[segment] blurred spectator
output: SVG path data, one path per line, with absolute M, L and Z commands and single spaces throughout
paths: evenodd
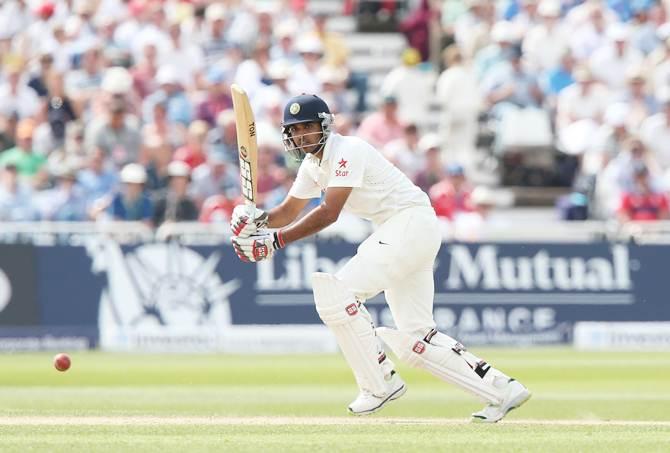
M 387 96 L 394 96 L 397 100 L 399 116 L 402 122 L 424 122 L 428 115 L 431 101 L 433 97 L 433 89 L 435 82 L 434 72 L 420 66 L 421 56 L 418 50 L 413 48 L 406 48 L 401 55 L 401 65 L 394 68 L 388 73 L 382 82 L 380 92 Z
M 166 99 L 155 103 L 153 110 L 153 122 L 145 123 L 142 129 L 142 139 L 145 146 L 149 143 L 165 146 L 172 148 L 177 148 L 181 146 L 185 143 L 186 135 L 186 128 L 181 124 L 172 124 L 168 122 L 167 115 L 167 104 Z
M 173 18 L 170 21 L 167 27 L 170 43 L 167 50 L 161 56 L 161 64 L 170 64 L 176 62 L 180 63 L 176 66 L 178 73 L 178 77 L 188 85 L 194 85 L 205 69 L 205 56 L 203 50 L 195 43 L 186 39 L 182 33 L 181 28 L 181 22 Z
M 608 41 L 599 48 L 594 51 L 589 60 L 590 67 L 594 76 L 609 87 L 612 91 L 616 92 L 620 91 L 625 87 L 626 77 L 628 70 L 642 64 L 643 56 L 641 52 L 628 44 L 630 37 L 630 31 L 627 25 L 623 24 L 614 24 L 609 27 L 607 31 L 607 37 Z
M 575 83 L 573 75 L 576 62 L 570 50 L 566 50 L 562 55 L 557 66 L 550 68 L 541 77 L 540 84 L 547 99 L 551 107 L 555 110 L 557 101 L 557 97 L 560 92 L 567 87 Z
M 291 93 L 318 93 L 321 89 L 321 83 L 317 75 L 320 68 L 323 63 L 323 45 L 319 39 L 310 35 L 299 37 L 295 47 L 301 58 L 300 62 L 294 66 L 292 75 L 289 80 L 287 85 Z
M 641 162 L 633 166 L 634 183 L 634 187 L 632 191 L 624 193 L 622 196 L 618 213 L 619 218 L 622 222 L 631 221 L 645 221 L 666 219 L 670 218 L 670 212 L 666 196 L 652 187 L 648 170 Z
M 218 115 L 223 111 L 232 108 L 232 100 L 230 94 L 230 89 L 229 85 L 225 83 L 225 72 L 215 67 L 209 70 L 205 78 L 206 88 L 207 86 L 206 97 L 198 104 L 196 115 L 197 119 L 205 121 L 210 127 L 214 126 Z
M 403 136 L 388 143 L 381 150 L 385 157 L 397 167 L 411 179 L 413 180 L 421 169 L 424 167 L 424 157 L 423 153 L 419 148 L 419 133 L 416 124 L 412 123 L 404 126 Z
M 545 71 L 553 69 L 558 66 L 563 55 L 568 47 L 569 39 L 569 32 L 566 26 L 560 22 L 561 8 L 560 0 L 541 0 L 537 7 L 537 11 L 540 21 L 531 27 L 527 34 L 518 36 L 524 36 L 523 41 L 523 49 L 525 57 L 531 69 L 538 71 Z M 533 1 L 525 3 L 536 3 Z
M 51 221 L 83 221 L 88 219 L 87 212 L 87 199 L 85 194 L 77 184 L 77 175 L 75 169 L 65 171 L 57 176 L 57 182 L 54 188 L 40 192 L 37 199 L 37 203 L 41 212 L 41 219 Z
M 512 51 L 512 46 L 517 42 L 517 36 L 513 25 L 506 21 L 501 21 L 494 24 L 491 33 L 492 43 L 479 51 L 475 57 L 475 71 L 479 82 L 488 76 L 490 70 L 500 63 L 508 60 Z
M 63 146 L 65 138 L 66 128 L 69 122 L 77 120 L 79 116 L 78 111 L 75 105 L 65 93 L 63 77 L 60 73 L 53 72 L 48 75 L 46 79 L 46 83 L 47 91 L 46 95 L 47 101 L 47 118 L 50 128 L 52 149 Z
M 105 155 L 103 151 L 99 149 L 95 149 L 90 153 L 85 167 L 80 170 L 78 174 L 78 183 L 86 195 L 89 207 L 93 205 L 97 200 L 109 197 L 116 191 L 119 180 L 118 172 L 114 166 L 106 164 Z
M 216 127 L 210 130 L 207 135 L 206 141 L 209 150 L 221 153 L 232 162 L 235 162 L 238 156 L 236 129 L 235 118 L 235 112 L 231 109 L 221 111 L 217 117 Z
M 154 92 L 158 86 L 156 80 L 156 76 L 158 72 L 159 65 L 158 50 L 154 43 L 149 42 L 145 44 L 141 55 L 136 64 L 131 71 L 134 89 L 138 96 L 142 99 L 146 98 L 150 94 Z
M 670 168 L 670 88 L 657 99 L 660 105 L 661 111 L 643 121 L 640 128 L 640 133 L 643 140 L 650 149 L 653 155 L 659 162 L 664 170 Z
M 213 3 L 206 7 L 205 18 L 205 32 L 204 39 L 201 44 L 203 48 L 206 63 L 209 64 L 213 63 L 220 59 L 230 45 L 225 35 L 226 19 L 226 12 L 224 4 L 219 3 Z
M 473 72 L 470 67 L 466 65 L 459 49 L 455 46 L 449 46 L 444 50 L 443 55 L 446 68 L 437 80 L 436 89 L 437 99 L 441 106 L 439 129 L 440 137 L 442 138 L 448 161 L 455 161 L 463 163 L 466 168 L 471 168 L 477 133 L 478 114 L 482 108 L 482 97 L 480 89 L 476 83 Z
M 122 186 L 121 190 L 114 195 L 109 202 L 107 209 L 109 214 L 113 220 L 128 221 L 141 221 L 151 225 L 154 207 L 153 203 L 143 188 L 147 179 L 146 171 L 141 165 L 134 163 L 128 163 L 122 169 L 120 175 Z M 100 212 L 96 209 L 94 212 L 94 219 Z
M 190 123 L 193 116 L 193 109 L 191 103 L 184 90 L 177 71 L 174 66 L 166 65 L 159 68 L 156 77 L 156 82 L 159 86 L 159 89 L 145 99 L 142 108 L 143 120 L 147 122 L 152 122 L 153 108 L 157 102 L 166 102 L 167 119 L 171 123 L 179 123 L 185 125 Z
M 27 85 L 27 81 L 23 76 L 21 62 L 17 57 L 16 61 L 5 61 L 3 69 L 4 81 L 0 85 L 0 110 L 7 114 L 16 113 L 20 119 L 32 117 L 37 114 L 41 104 L 40 100 L 34 90 Z
M 77 104 L 80 111 L 87 110 L 90 102 L 97 91 L 101 87 L 103 76 L 103 66 L 102 51 L 96 44 L 92 44 L 84 52 L 81 58 L 80 68 L 67 73 L 65 80 L 65 90 L 68 96 Z
M 441 143 L 439 136 L 435 134 L 426 134 L 419 142 L 419 148 L 425 156 L 424 161 L 424 167 L 419 171 L 414 179 L 414 183 L 425 192 L 428 193 L 431 187 L 445 178 L 444 165 L 442 160 Z
M 581 66 L 575 69 L 574 76 L 576 83 L 567 87 L 558 94 L 556 120 L 558 131 L 576 121 L 583 119 L 591 119 L 598 122 L 602 119 L 604 111 L 610 99 L 610 94 L 607 88 L 601 84 L 597 82 L 589 68 L 584 66 Z
M 221 223 L 225 224 L 229 223 L 234 208 L 240 201 L 227 198 L 223 195 L 212 195 L 204 201 L 201 210 L 199 220 L 205 223 Z
M 7 164 L 0 164 L 0 221 L 34 221 L 38 220 L 39 216 L 38 212 L 34 205 L 33 195 L 31 189 L 20 182 L 18 176 L 18 169 L 13 163 Z
M 188 128 L 186 144 L 175 151 L 174 160 L 180 160 L 186 162 L 192 170 L 196 168 L 207 160 L 207 152 L 206 148 L 207 144 L 206 140 L 208 131 L 208 126 L 206 122 L 199 120 L 195 120 Z
M 155 202 L 153 216 L 153 225 L 157 227 L 166 222 L 194 221 L 198 219 L 198 209 L 193 199 L 188 195 L 190 180 L 191 169 L 185 162 L 179 161 L 173 161 L 168 166 L 169 184 L 166 190 L 158 196 Z
M 198 204 L 202 204 L 204 200 L 217 194 L 222 194 L 228 198 L 232 199 L 239 195 L 239 172 L 236 165 L 227 159 L 226 155 L 219 151 L 209 152 L 207 161 L 193 170 L 192 177 L 191 192 Z
M 41 53 L 39 56 L 37 70 L 31 73 L 27 85 L 34 90 L 39 97 L 46 97 L 48 93 L 47 84 L 47 78 L 52 73 L 53 61 L 53 56 L 48 53 Z
M 642 122 L 648 117 L 658 112 L 658 105 L 656 100 L 647 87 L 647 81 L 645 72 L 642 67 L 630 67 L 626 74 L 626 80 L 627 84 L 619 99 L 628 105 L 629 111 L 626 120 L 628 126 L 633 130 L 638 130 Z
M 35 176 L 44 166 L 46 162 L 46 158 L 44 155 L 35 153 L 32 144 L 33 133 L 35 128 L 35 121 L 31 119 L 22 119 L 17 126 L 16 139 L 16 146 L 3 152 L 0 156 L 0 166 L 5 166 L 10 165 L 16 167 L 20 176 L 30 178 Z
M 15 114 L 4 115 L 0 113 L 0 157 L 5 150 L 15 147 L 15 137 L 17 122 L 17 115 Z
M 469 212 L 473 209 L 470 203 L 470 196 L 472 189 L 465 176 L 464 168 L 458 164 L 452 164 L 447 167 L 446 178 L 430 187 L 428 193 L 433 207 L 437 215 L 446 219 L 453 220 L 456 214 L 462 212 Z
M 431 26 L 434 26 L 439 19 L 439 11 L 432 4 L 430 0 L 420 0 L 415 10 L 409 13 L 407 17 L 400 22 L 399 31 L 404 34 L 410 47 L 418 50 L 422 61 L 428 61 L 430 58 L 430 32 Z
M 84 145 L 84 134 L 83 125 L 79 122 L 73 121 L 68 123 L 65 133 L 65 140 L 62 146 L 56 148 L 48 154 L 47 163 L 48 170 L 50 174 L 59 174 L 68 169 L 82 168 L 88 159 L 88 153 Z
M 538 108 L 542 101 L 542 94 L 537 83 L 536 77 L 523 64 L 523 54 L 520 48 L 515 46 L 510 50 L 508 62 L 504 61 L 493 67 L 486 78 L 482 82 L 483 89 L 495 115 L 502 117 L 504 110 L 513 106 L 520 108 Z
M 662 170 L 654 157 L 640 139 L 634 136 L 626 142 L 622 151 L 606 166 L 597 179 L 596 194 L 597 209 L 601 216 L 605 218 L 611 217 L 615 214 L 620 202 L 623 193 L 636 191 L 637 184 L 634 169 L 644 166 L 647 172 L 652 179 L 660 178 Z
M 398 116 L 398 111 L 397 99 L 392 96 L 385 96 L 381 105 L 377 111 L 370 114 L 363 119 L 358 129 L 358 135 L 369 142 L 374 146 L 381 148 L 393 140 L 401 137 L 403 132 L 404 125 Z
M 106 110 L 100 117 L 94 118 L 86 130 L 85 141 L 87 149 L 99 148 L 104 151 L 107 159 L 111 159 L 118 168 L 130 162 L 136 162 L 139 157 L 141 142 L 141 136 L 136 118 L 128 114 L 128 104 L 126 98 L 122 95 L 115 94 L 108 99 L 105 106 Z
M 269 51 L 271 46 L 266 42 L 257 42 L 250 57 L 240 63 L 235 73 L 234 81 L 244 88 L 252 102 L 257 103 L 256 99 L 262 89 L 267 76 L 270 56 Z
M 568 21 L 572 20 L 575 28 L 571 34 L 570 46 L 573 53 L 580 61 L 589 59 L 594 51 L 607 44 L 608 40 L 606 32 L 609 20 L 606 17 L 604 6 L 601 1 L 588 1 L 573 9 L 571 13 L 568 17 Z
M 346 71 L 341 68 L 329 66 L 323 66 L 319 71 L 318 76 L 322 86 L 320 96 L 328 105 L 332 113 L 336 114 L 343 113 L 350 113 L 354 110 L 350 105 L 349 99 L 349 94 L 346 90 Z
M 151 137 L 145 141 L 144 148 L 145 165 L 147 173 L 147 177 L 146 188 L 151 194 L 162 191 L 167 188 L 169 180 L 168 169 L 169 162 L 172 162 L 174 153 L 171 146 L 161 141 L 155 137 Z

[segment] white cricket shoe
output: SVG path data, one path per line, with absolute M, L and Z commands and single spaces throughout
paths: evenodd
M 512 379 L 508 382 L 503 401 L 500 405 L 489 404 L 482 410 L 472 414 L 472 421 L 480 423 L 496 423 L 506 416 L 508 412 L 519 407 L 527 401 L 531 396 L 531 392 L 518 381 Z
M 383 395 L 379 396 L 366 391 L 361 391 L 358 396 L 348 407 L 349 413 L 353 415 L 367 415 L 372 414 L 382 409 L 384 405 L 391 401 L 398 399 L 406 393 L 406 385 L 397 372 L 393 371 L 388 381 L 388 386 L 389 390 Z

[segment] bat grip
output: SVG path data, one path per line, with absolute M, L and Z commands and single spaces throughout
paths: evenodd
M 256 204 L 248 202 L 246 205 L 246 208 L 248 216 L 250 223 L 255 221 L 256 208 Z

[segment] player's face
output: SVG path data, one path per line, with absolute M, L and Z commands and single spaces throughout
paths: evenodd
M 306 153 L 312 153 L 317 152 L 320 148 L 319 143 L 322 137 L 322 133 L 321 124 L 318 122 L 309 122 L 305 123 L 301 123 L 292 125 L 287 129 L 296 147 L 301 148 Z

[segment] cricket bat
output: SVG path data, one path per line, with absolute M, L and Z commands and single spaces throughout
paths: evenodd
M 246 92 L 237 84 L 231 85 L 231 92 L 236 120 L 236 129 L 238 149 L 240 173 L 241 191 L 249 211 L 249 217 L 253 222 L 256 204 L 257 184 L 257 168 L 258 152 L 255 121 L 253 112 Z

